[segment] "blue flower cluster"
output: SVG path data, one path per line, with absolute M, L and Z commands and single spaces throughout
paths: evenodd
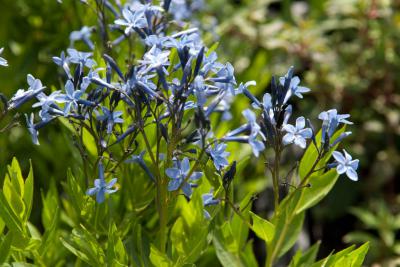
M 178 0 L 165 1 L 158 5 L 131 0 L 124 4 L 105 2 L 105 7 L 113 24 L 100 24 L 99 34 L 110 33 L 104 39 L 110 38 L 103 59 L 105 68 L 95 68 L 100 64 L 94 59 L 92 51 L 80 51 L 70 47 L 58 57 L 53 57 L 54 63 L 59 66 L 65 81 L 58 91 L 44 93 L 45 87 L 40 80 L 28 75 L 27 81 L 29 86 L 27 90 L 20 89 L 8 102 L 9 109 L 14 109 L 32 99 L 38 100 L 32 106 L 38 109 L 38 116 L 26 115 L 27 126 L 34 144 L 39 144 L 38 130 L 58 118 L 66 118 L 77 132 L 87 131 L 96 142 L 98 159 L 103 159 L 104 153 L 117 157 L 110 149 L 117 143 L 124 144 L 125 152 L 119 157 L 126 162 L 138 164 L 155 184 L 162 178 L 169 178 L 168 191 L 180 191 L 189 199 L 202 173 L 197 171 L 199 158 L 205 155 L 212 161 L 217 173 L 231 182 L 234 175 L 233 169 L 228 171 L 230 153 L 226 151 L 227 142 L 248 143 L 251 147 L 254 155 L 258 158 L 268 147 L 278 151 L 293 143 L 304 150 L 309 139 L 315 144 L 315 133 L 310 122 L 303 117 L 297 118 L 294 125 L 289 123 L 293 108 L 289 103 L 293 96 L 300 98 L 311 90 L 300 85 L 300 78 L 295 76 L 291 67 L 283 77 L 271 80 L 271 93 L 265 93 L 261 102 L 250 92 L 249 87 L 257 84 L 253 81 L 237 84 L 232 64 L 219 62 L 217 53 L 204 45 L 198 29 L 189 27 L 184 23 L 178 23 L 178 28 L 173 28 L 166 18 L 169 13 L 177 20 L 182 19 L 181 9 L 185 7 L 194 10 L 201 8 L 200 1 L 192 1 L 191 7 Z M 229 110 L 234 97 L 241 93 L 251 100 L 253 109 L 246 109 L 242 113 L 247 122 L 218 139 L 212 134 L 211 115 L 226 121 L 232 117 Z M 331 140 L 339 124 L 349 124 L 348 115 L 339 115 L 336 110 L 329 110 L 318 115 L 322 122 L 322 138 L 320 151 L 326 152 L 351 133 L 346 132 Z M 103 165 L 99 163 L 99 179 L 95 179 L 95 187 L 88 190 L 88 195 L 96 195 L 97 202 L 103 202 L 105 194 L 116 192 L 112 188 L 116 180 L 105 183 Z M 334 156 L 338 173 L 345 173 L 353 180 L 357 179 L 356 171 L 358 164 L 346 152 L 344 157 L 335 152 Z M 71 45 L 82 40 L 93 51 L 97 43 L 92 40 L 93 27 L 85 26 L 70 35 Z M 166 153 L 152 151 L 146 133 L 146 127 L 155 127 L 159 144 L 161 137 L 168 144 Z M 124 48 L 131 47 L 133 42 L 142 44 L 143 54 L 120 59 L 117 55 Z M 149 158 L 153 166 L 149 167 L 144 159 L 145 154 L 133 155 L 139 143 L 147 145 L 139 149 L 147 150 Z M 219 202 L 208 195 L 205 204 Z M 0 57 L 0 65 L 7 65 L 6 61 Z M 188 153 L 199 156 L 195 158 L 187 157 Z M 126 161 L 126 152 L 132 157 Z M 140 137 L 143 142 L 137 142 Z
M 229 164 L 227 146 L 222 140 L 213 136 L 210 121 L 211 116 L 218 116 L 222 119 L 228 119 L 232 117 L 229 111 L 233 98 L 255 82 L 237 85 L 233 66 L 229 63 L 220 63 L 216 52 L 208 49 L 203 43 L 198 28 L 188 28 L 186 23 L 178 23 L 183 29 L 169 30 L 170 26 L 165 19 L 169 12 L 176 20 L 184 18 L 180 15 L 184 3 L 179 1 L 165 1 L 159 5 L 149 3 L 143 4 L 138 1 L 128 1 L 123 5 L 107 1 L 105 6 L 113 20 L 112 25 L 100 25 L 100 27 L 109 27 L 110 37 L 110 50 L 114 56 L 118 54 L 119 46 L 127 48 L 134 39 L 143 45 L 144 53 L 126 66 L 120 67 L 118 59 L 107 54 L 102 55 L 106 68 L 97 68 L 100 64 L 92 57 L 96 44 L 93 33 L 102 31 L 95 31 L 93 26 L 85 26 L 70 35 L 71 47 L 78 41 L 83 41 L 90 51 L 80 51 L 72 47 L 52 59 L 59 67 L 65 80 L 64 85 L 51 92 L 45 92 L 45 88 L 40 80 L 28 75 L 28 90 L 19 90 L 9 101 L 9 108 L 16 108 L 32 99 L 38 100 L 32 105 L 39 111 L 26 116 L 26 122 L 34 144 L 39 144 L 39 130 L 58 118 L 65 118 L 78 132 L 87 131 L 95 139 L 99 159 L 116 143 L 124 143 L 130 146 L 136 144 L 135 140 L 146 134 L 145 128 L 151 125 L 155 126 L 167 143 L 173 138 L 177 149 L 168 153 L 173 159 L 162 161 L 160 152 L 155 156 L 149 151 L 148 155 L 152 160 L 152 164 L 159 162 L 165 165 L 165 174 L 154 174 L 153 167 L 147 166 L 144 153 L 124 161 L 138 164 L 155 184 L 162 175 L 170 178 L 168 191 L 182 190 L 187 197 L 191 197 L 192 189 L 196 184 L 192 182 L 201 177 L 201 173 L 196 171 L 197 164 L 191 164 L 192 159 L 183 156 L 184 149 L 207 155 L 221 174 Z M 259 150 L 264 149 L 263 144 L 256 138 L 263 135 L 249 109 L 246 113 L 252 133 L 246 141 Z M 109 192 L 103 178 L 99 178 L 88 194 L 92 195 L 96 192 Z M 195 115 L 188 134 L 183 134 L 182 130 L 188 122 L 186 117 L 189 113 Z M 193 1 L 192 5 L 184 7 L 193 10 L 201 8 L 201 1 Z M 96 200 L 104 200 L 99 195 Z M 149 150 L 149 146 L 142 149 Z
M 316 144 L 316 139 L 314 130 L 310 121 L 301 116 L 296 119 L 295 125 L 288 123 L 292 113 L 292 106 L 289 102 L 293 95 L 303 99 L 303 94 L 311 90 L 300 85 L 300 78 L 294 75 L 292 66 L 288 71 L 285 76 L 279 78 L 277 83 L 274 77 L 271 82 L 271 93 L 265 93 L 262 102 L 257 99 L 246 87 L 241 90 L 252 102 L 252 106 L 257 110 L 261 110 L 260 118 L 257 119 L 256 115 L 250 110 L 246 110 L 242 113 L 246 118 L 248 122 L 227 134 L 223 139 L 226 141 L 238 141 L 247 142 L 251 145 L 253 152 L 256 157 L 267 147 L 271 147 L 277 152 L 283 149 L 281 145 L 286 146 L 290 144 L 294 144 L 304 150 L 307 146 L 307 140 L 312 140 L 317 149 L 322 155 L 326 153 L 333 147 L 345 138 L 351 134 L 351 132 L 344 132 L 332 141 L 333 135 L 341 124 L 353 124 L 346 119 L 351 116 L 348 114 L 338 114 L 336 109 L 321 112 L 318 117 L 322 121 L 321 136 L 321 144 Z M 345 152 L 345 157 L 340 157 L 340 152 L 335 152 L 334 157 L 337 162 L 333 165 L 328 166 L 337 166 L 337 171 L 339 174 L 346 173 L 349 178 L 353 180 L 357 180 L 356 170 L 359 162 L 351 161 L 351 156 Z M 247 135 L 241 135 L 245 132 L 250 133 Z

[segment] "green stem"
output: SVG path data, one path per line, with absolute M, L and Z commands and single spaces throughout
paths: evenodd
M 167 234 L 168 212 L 168 208 L 166 187 L 161 179 L 159 187 L 158 185 L 157 187 L 158 195 L 157 201 L 159 213 L 159 223 L 160 231 L 159 229 L 160 250 L 163 253 L 165 253 L 167 240 Z
M 279 183 L 280 177 L 279 179 L 280 171 L 280 149 L 277 145 L 275 155 L 274 166 L 272 174 L 273 178 L 273 183 L 274 203 L 274 210 L 277 211 L 279 204 Z
M 157 196 L 156 197 L 157 208 L 159 215 L 159 232 L 160 250 L 163 254 L 166 248 L 167 236 L 166 231 L 167 233 L 168 211 L 168 204 L 167 193 L 166 188 L 167 190 L 166 179 L 161 174 L 159 168 L 157 165 L 158 159 L 157 161 L 153 153 L 149 142 L 144 130 L 143 130 L 141 126 L 140 131 L 145 142 L 146 147 L 148 151 L 152 162 L 156 170 L 157 170 L 156 179 Z
M 268 246 L 267 251 L 267 257 L 265 265 L 265 267 L 272 267 L 272 265 L 284 241 L 291 222 L 292 221 L 295 214 L 295 212 L 297 208 L 298 202 L 297 202 L 293 212 L 290 212 L 292 213 L 285 215 L 288 216 L 286 220 L 282 230 L 279 235 L 279 237 L 275 245 L 273 246 Z M 311 176 L 322 157 L 322 154 L 320 153 L 317 158 L 310 170 L 306 175 L 301 181 L 298 187 L 288 196 L 287 203 L 291 200 L 297 191 L 297 190 L 301 188 L 305 185 L 308 180 L 309 177 Z M 276 211 L 277 213 L 277 209 L 276 208 L 274 216 L 277 216 Z

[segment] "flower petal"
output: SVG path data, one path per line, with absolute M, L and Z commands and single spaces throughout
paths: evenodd
M 186 175 L 190 170 L 190 163 L 188 158 L 186 157 L 182 160 L 181 164 L 181 168 L 182 172 Z
M 179 177 L 181 173 L 180 169 L 176 168 L 168 168 L 167 170 L 166 168 L 166 173 L 168 177 L 175 179 L 179 178 Z
M 345 164 L 346 160 L 345 157 L 342 155 L 343 154 L 337 151 L 334 151 L 332 154 L 336 161 L 341 164 Z
M 358 159 L 354 160 L 353 160 L 348 163 L 352 169 L 356 170 L 358 169 L 359 161 Z
M 357 181 L 358 180 L 358 176 L 356 171 L 354 169 L 350 168 L 348 168 L 346 172 L 346 174 L 348 177 L 350 179 L 354 181 Z
M 293 143 L 293 142 L 295 138 L 293 134 L 291 133 L 287 133 L 283 138 L 283 144 L 286 145 Z
M 172 179 L 174 180 L 170 180 L 168 186 L 168 191 L 174 191 L 178 189 L 182 181 L 182 179 Z
M 294 143 L 303 149 L 305 149 L 306 145 L 306 139 L 301 136 L 296 136 L 294 140 Z
M 345 165 L 339 164 L 338 165 L 336 169 L 338 173 L 338 174 L 342 174 L 346 172 L 348 169 Z
M 305 126 L 305 119 L 302 115 L 300 118 L 299 116 L 296 120 L 296 129 L 299 130 L 303 129 Z
M 203 173 L 201 172 L 193 172 L 193 173 L 190 178 L 192 180 L 197 180 L 202 177 Z
M 95 193 L 99 190 L 95 187 L 93 188 L 89 188 L 86 192 L 87 195 L 92 196 L 92 195 L 97 194 Z
M 191 196 L 192 192 L 191 186 L 186 182 L 185 181 L 182 187 L 182 190 L 186 197 L 187 196 L 189 198 Z
M 105 199 L 105 193 L 104 189 L 100 189 L 100 191 L 99 189 L 96 195 L 96 201 L 99 203 L 103 203 Z

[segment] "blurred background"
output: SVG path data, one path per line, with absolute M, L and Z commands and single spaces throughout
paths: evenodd
M 234 65 L 238 81 L 256 80 L 258 84 L 254 93 L 260 97 L 267 89 L 272 75 L 283 75 L 290 66 L 295 66 L 296 74 L 302 78 L 302 85 L 311 88 L 312 92 L 305 97 L 305 101 L 296 101 L 294 116 L 304 115 L 316 122 L 317 115 L 323 110 L 335 108 L 341 113 L 349 113 L 354 124 L 351 128 L 354 134 L 345 141 L 349 153 L 360 159 L 359 182 L 355 183 L 342 176 L 328 197 L 308 214 L 304 231 L 306 242 L 313 243 L 322 239 L 321 256 L 329 254 L 333 249 L 339 250 L 351 243 L 371 242 L 371 248 L 367 258 L 367 265 L 386 266 L 400 266 L 400 165 L 400 0 L 336 0 L 328 1 L 316 0 L 304 1 L 230 0 L 204 0 L 202 5 L 198 7 L 193 22 L 202 25 L 208 45 L 219 42 L 219 56 Z M 91 26 L 95 24 L 94 12 L 86 12 L 80 1 L 64 0 L 62 5 L 55 0 L 0 0 L 1 11 L 0 22 L 0 47 L 4 47 L 3 57 L 9 61 L 9 68 L 0 68 L 0 91 L 9 98 L 18 88 L 26 88 L 26 74 L 30 73 L 41 79 L 47 87 L 56 89 L 59 84 L 59 76 L 51 57 L 59 54 L 70 45 L 69 34 L 85 25 Z M 26 129 L 22 114 L 19 120 L 23 127 L 15 127 L 0 136 L 0 178 L 4 175 L 6 166 L 14 156 L 18 158 L 23 168 L 28 170 L 29 158 L 33 161 L 36 186 L 46 191 L 52 179 L 61 182 L 65 177 L 68 168 L 79 169 L 81 161 L 66 131 L 56 124 L 39 135 L 41 146 L 33 145 Z M 268 210 L 268 184 L 262 169 L 251 167 L 257 162 L 250 162 L 243 186 L 238 191 L 256 187 L 260 194 L 253 208 L 262 213 Z M 243 96 L 233 106 L 234 118 L 241 118 L 240 112 L 248 102 Z M 29 110 L 29 105 L 25 105 L 24 109 Z

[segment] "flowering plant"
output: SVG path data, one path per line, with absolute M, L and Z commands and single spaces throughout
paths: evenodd
M 181 19 L 180 1 L 164 1 L 158 4 L 129 1 L 124 4 L 98 0 L 93 2 L 99 21 L 97 38 L 92 36 L 92 27 L 86 26 L 70 35 L 72 45 L 82 40 L 89 51 L 83 52 L 71 47 L 52 60 L 58 65 L 64 80 L 57 90 L 48 91 L 40 80 L 28 74 L 28 90 L 19 90 L 7 103 L 4 114 L 33 99 L 38 101 L 33 104 L 34 112 L 26 116 L 27 127 L 35 144 L 39 144 L 39 134 L 46 125 L 59 121 L 70 131 L 82 161 L 82 172 L 76 177 L 69 171 L 65 185 L 66 197 L 58 195 L 55 187 L 42 197 L 45 215 L 43 221 L 45 231 L 42 236 L 28 221 L 32 204 L 33 178 L 32 171 L 24 182 L 17 161 L 12 162 L 1 196 L 0 216 L 9 231 L 2 240 L 8 250 L 2 261 L 24 261 L 31 260 L 40 265 L 57 264 L 65 256 L 49 247 L 49 243 L 58 238 L 65 249 L 64 254 L 76 261 L 98 266 L 130 265 L 181 266 L 192 264 L 205 265 L 204 256 L 211 252 L 225 266 L 257 266 L 248 236 L 250 230 L 267 243 L 265 266 L 272 266 L 295 244 L 303 224 L 306 210 L 315 205 L 330 191 L 341 173 L 345 173 L 351 180 L 357 180 L 358 160 L 353 160 L 345 150 L 343 154 L 335 150 L 341 141 L 352 132 L 345 132 L 348 114 L 341 115 L 334 109 L 323 112 L 318 117 L 322 122 L 321 130 L 317 133 L 310 120 L 299 117 L 290 125 L 293 108 L 290 104 L 294 97 L 300 98 L 311 90 L 302 86 L 292 67 L 279 79 L 272 78 L 270 93 L 265 93 L 260 101 L 251 91 L 254 81 L 237 84 L 232 64 L 219 61 L 215 45 L 210 48 L 202 41 L 200 28 L 193 28 Z M 271 178 L 274 197 L 274 211 L 268 220 L 250 211 L 254 195 L 252 191 L 240 202 L 235 199 L 235 183 L 241 170 L 240 161 L 230 149 L 231 142 L 250 147 L 254 157 L 261 158 L 266 171 L 266 179 Z M 291 266 L 311 265 L 322 266 L 327 262 L 340 266 L 346 262 L 359 267 L 367 250 L 367 245 L 337 253 L 315 263 L 318 244 L 305 253 L 298 251 L 291 261 Z M 239 94 L 249 98 L 252 107 L 242 111 L 246 123 L 227 132 L 219 125 L 233 117 L 230 107 Z M 285 173 L 282 168 L 282 155 L 294 146 L 306 150 L 299 163 Z M 24 240 L 22 247 L 15 239 Z M 281 192 L 289 184 L 289 191 Z M 67 225 L 66 230 L 61 227 L 63 223 Z

